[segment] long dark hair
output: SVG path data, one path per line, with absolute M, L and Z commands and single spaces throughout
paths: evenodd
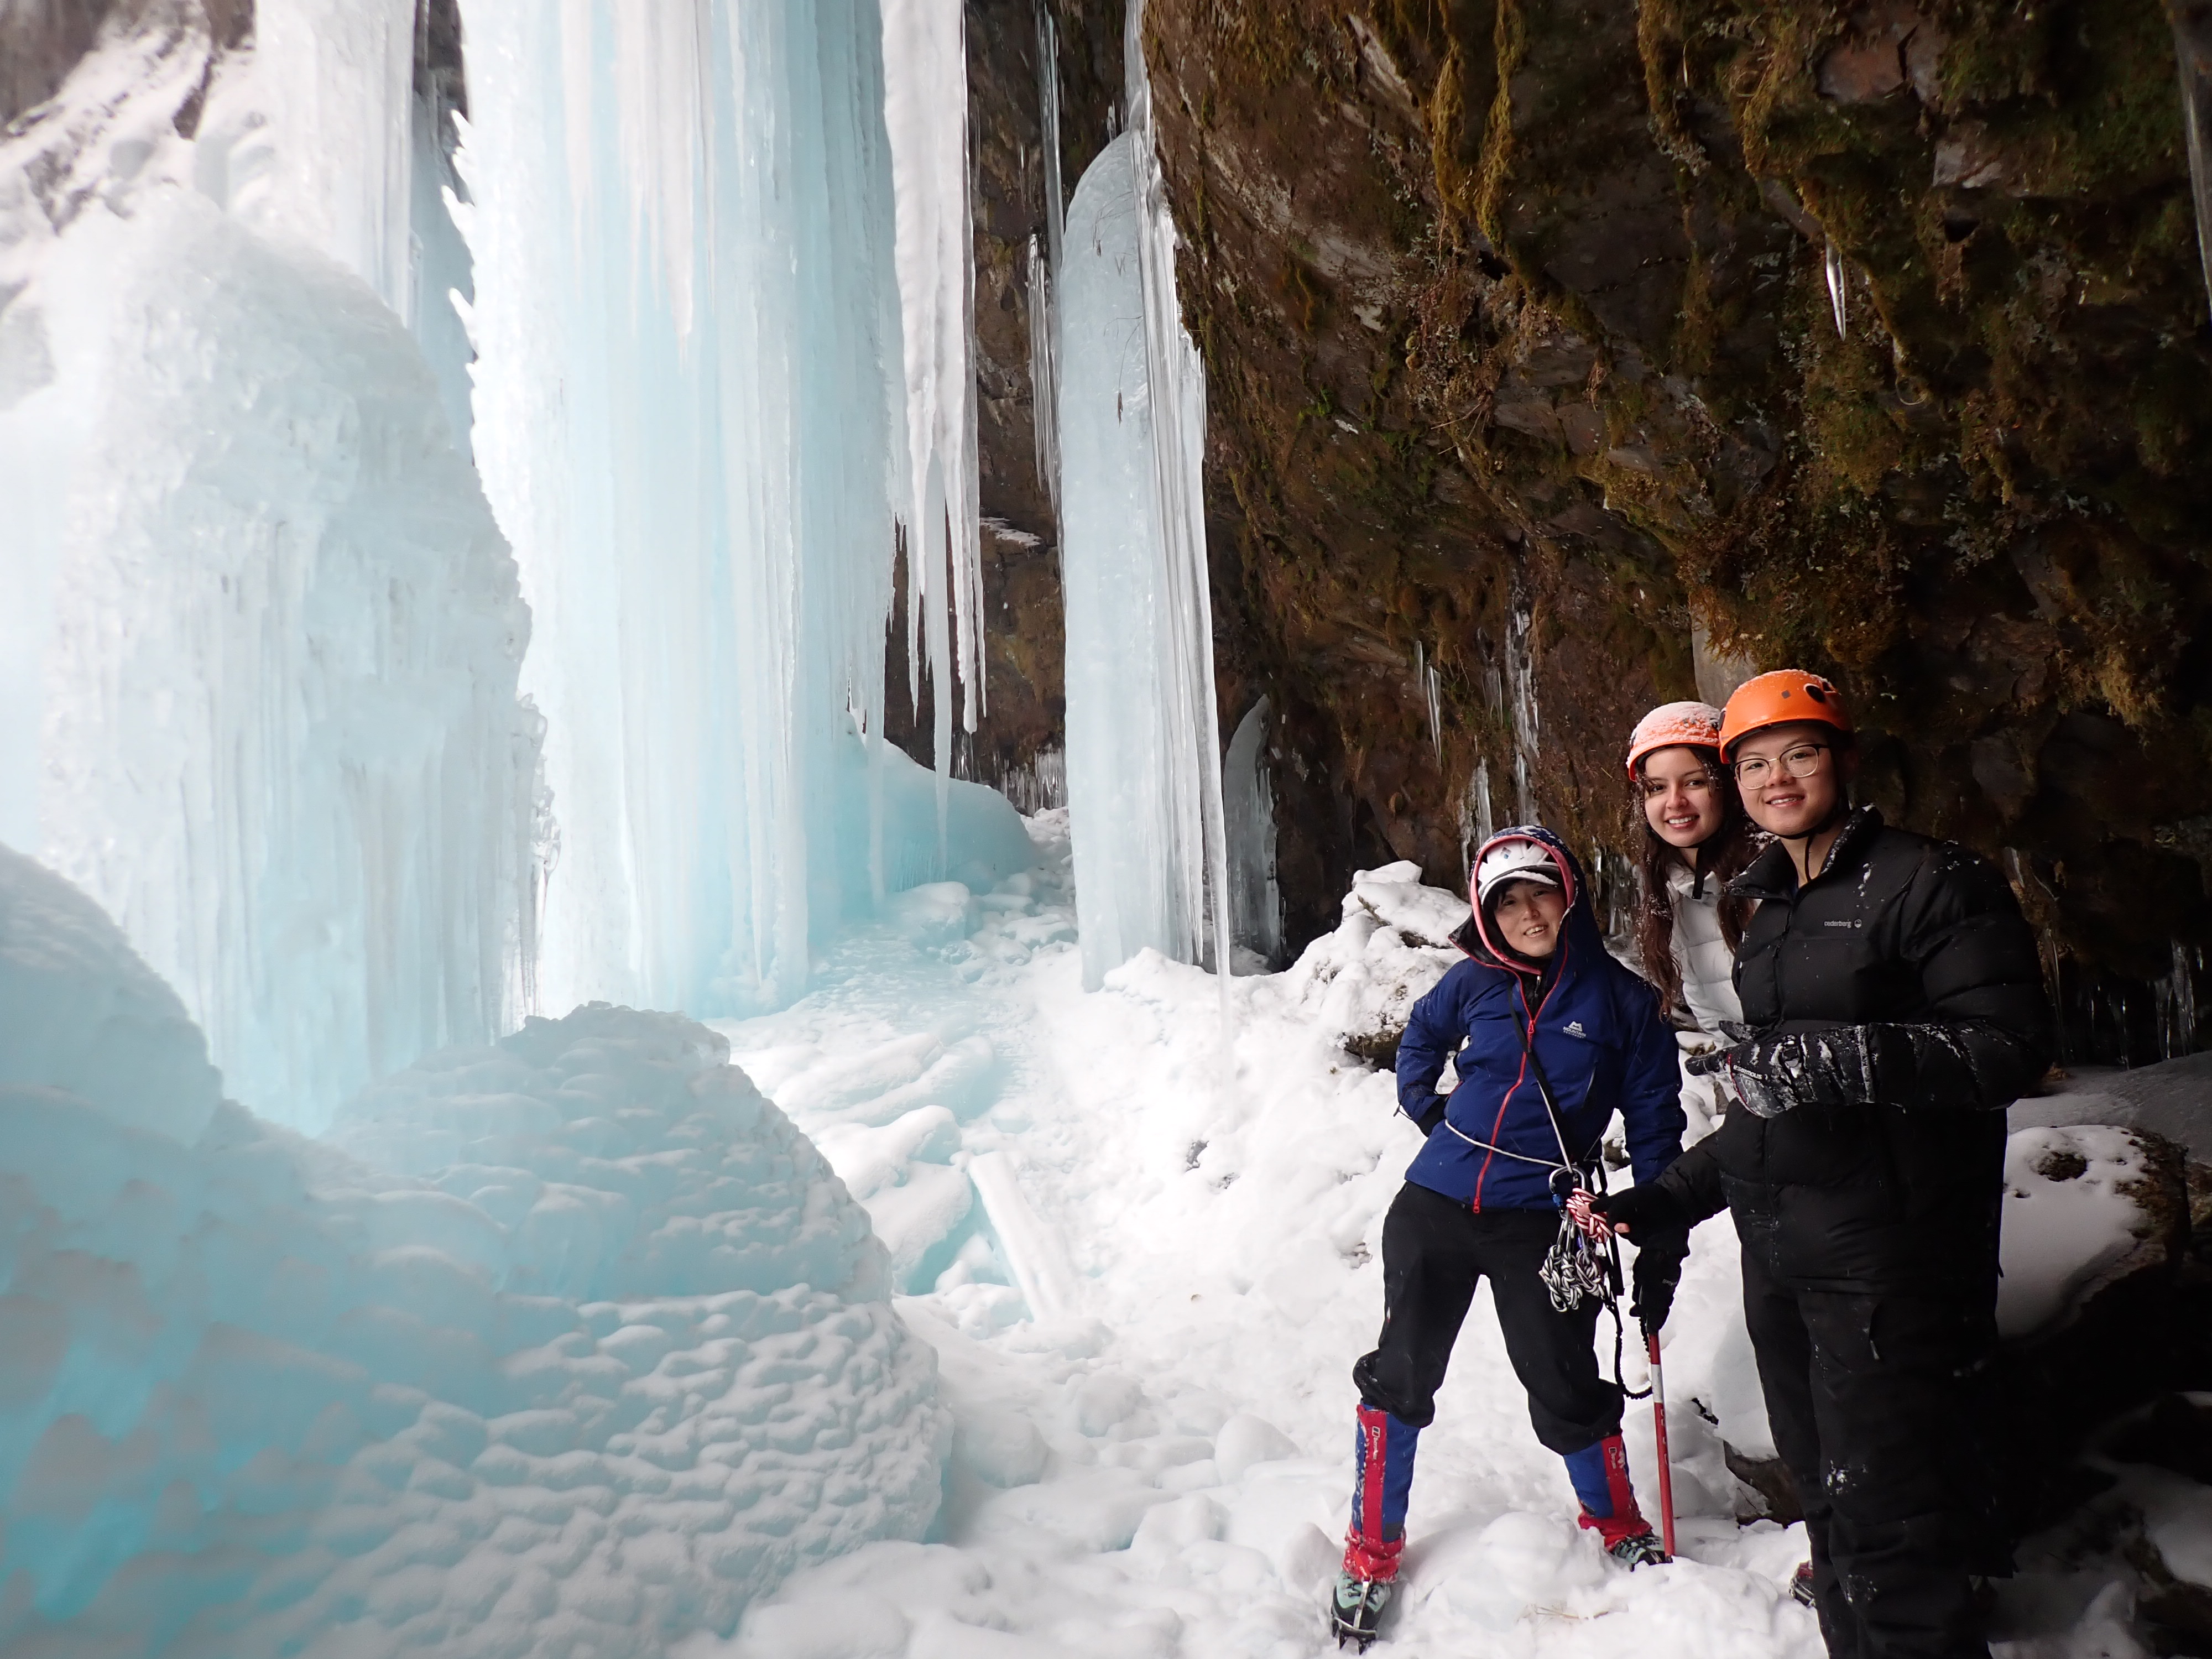
M 1667 884 L 1669 868 L 1684 852 L 1666 842 L 1651 829 L 1644 810 L 1641 766 L 1629 783 L 1629 835 L 1639 874 L 1640 893 L 1635 914 L 1634 932 L 1644 977 L 1659 991 L 1663 1012 L 1673 1013 L 1682 996 L 1680 966 L 1673 950 L 1674 914 Z M 1722 806 L 1722 823 L 1711 837 L 1686 853 L 1692 866 L 1709 882 L 1726 883 L 1747 867 L 1759 850 L 1762 838 L 1743 808 L 1740 795 L 1716 748 L 1686 744 L 1714 779 Z M 1723 939 L 1732 951 L 1738 948 L 1753 908 L 1749 901 L 1723 896 L 1717 908 Z

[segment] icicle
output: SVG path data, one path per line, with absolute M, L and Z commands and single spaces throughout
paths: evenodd
M 1052 269 L 1058 271 L 1062 261 L 1066 201 L 1061 167 L 1061 132 L 1057 30 L 1048 0 L 1037 0 L 1037 16 L 1039 40 L 1039 101 L 1047 251 Z
M 1206 386 L 1203 362 L 1182 322 L 1176 279 L 1177 234 L 1169 205 L 1152 122 L 1152 101 L 1142 43 L 1143 0 L 1131 0 L 1125 11 L 1124 58 L 1133 178 L 1139 215 L 1138 251 L 1142 277 L 1147 384 L 1151 392 L 1154 487 L 1168 581 L 1166 616 L 1176 655 L 1170 718 L 1198 752 L 1182 780 L 1192 798 L 1182 804 L 1187 868 L 1204 871 L 1207 917 L 1193 916 L 1194 933 L 1210 921 L 1226 1027 L 1231 956 L 1225 836 L 1203 489 Z
M 882 0 L 884 106 L 896 201 L 896 264 L 906 386 L 908 568 L 914 604 L 923 605 L 937 719 L 935 754 L 939 777 L 950 778 L 953 676 L 959 677 L 962 728 L 975 731 L 983 690 L 978 450 L 974 368 L 973 265 L 965 37 L 962 0 Z
M 1478 758 L 1458 814 L 1462 848 L 1462 871 L 1472 867 L 1474 853 L 1496 832 L 1494 811 L 1491 803 L 1489 764 L 1486 758 Z
M 1536 822 L 1536 809 L 1533 792 L 1532 769 L 1540 752 L 1540 725 L 1530 648 L 1532 618 L 1525 600 L 1516 594 L 1510 614 L 1505 651 L 1505 678 L 1510 694 L 1510 711 L 1515 742 L 1514 757 L 1516 808 L 1519 823 Z
M 1055 289 L 1062 264 L 1065 205 L 1060 162 L 1060 125 L 1057 32 L 1047 0 L 1037 0 L 1038 78 L 1044 234 L 1042 244 L 1033 234 L 1029 246 L 1029 320 L 1033 422 L 1037 473 L 1057 516 L 1060 504 L 1060 465 L 1057 416 L 1058 311 Z
M 1848 325 L 1845 271 L 1841 249 L 1832 236 L 1826 241 L 1824 259 L 1825 277 L 1834 322 L 1839 338 L 1847 337 Z
M 2172 1060 L 2195 1053 L 2197 1032 L 2197 1001 L 2193 973 L 2198 953 L 2178 939 L 2171 942 L 2172 963 L 2169 976 L 2158 988 L 2160 996 L 2162 1058 Z
M 2167 0 L 2174 33 L 2200 255 L 2209 301 L 2212 300 L 2212 4 L 2203 0 Z
M 1429 732 L 1435 753 L 1440 761 L 1442 755 L 1441 723 L 1441 682 L 1437 669 L 1426 659 L 1424 644 L 1416 642 L 1416 672 L 1423 696 Z
M 1060 467 L 1057 421 L 1056 307 L 1054 294 L 1054 269 L 1038 236 L 1033 234 L 1028 242 L 1028 313 L 1035 464 L 1038 478 L 1057 517 L 1060 503 Z

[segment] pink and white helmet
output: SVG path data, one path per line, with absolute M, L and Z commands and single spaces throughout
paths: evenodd
M 1685 701 L 1666 703 L 1652 709 L 1638 721 L 1632 734 L 1625 766 L 1632 779 L 1641 761 L 1649 755 L 1667 748 L 1684 745 L 1718 750 L 1723 714 L 1722 709 L 1699 701 Z

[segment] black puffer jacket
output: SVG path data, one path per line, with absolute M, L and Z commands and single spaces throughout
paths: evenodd
M 1772 1278 L 1806 1289 L 1985 1292 L 1994 1287 L 2007 1105 L 2039 1080 L 2051 1050 L 2051 1024 L 2034 940 L 2004 879 L 1984 860 L 1958 846 L 1887 827 L 1875 810 L 1852 813 L 1820 873 L 1800 891 L 1786 848 L 1773 845 L 1731 884 L 1730 892 L 1760 901 L 1740 949 L 1735 978 L 1753 1037 L 1726 1055 L 1746 1103 L 1675 1163 L 1656 1183 L 1692 1221 L 1730 1206 L 1745 1243 Z

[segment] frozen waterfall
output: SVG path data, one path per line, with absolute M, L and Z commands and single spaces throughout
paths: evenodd
M 965 107 L 957 0 L 773 0 L 673 5 L 461 0 L 471 120 L 451 126 L 418 49 L 412 0 L 264 0 L 250 49 L 219 50 L 193 11 L 174 29 L 116 24 L 62 93 L 0 148 L 0 479 L 18 531 L 0 550 L 0 836 L 40 850 L 106 904 L 203 1024 L 232 1090 L 274 1115 L 313 1127 L 361 1083 L 443 1044 L 495 1036 L 527 1008 L 599 997 L 712 1015 L 784 1001 L 805 982 L 811 940 L 888 890 L 964 872 L 988 886 L 1029 848 L 1004 800 L 918 772 L 880 739 L 884 647 L 900 533 L 914 559 L 915 631 L 948 723 L 957 681 L 970 724 L 981 695 Z
M 411 7 L 265 3 L 259 55 L 221 57 L 193 27 L 108 35 L 50 103 L 0 144 L 0 178 L 20 182 L 1 204 L 0 483 L 13 523 L 0 548 L 8 672 L 0 680 L 0 836 L 40 854 L 99 899 L 204 1026 L 230 1092 L 310 1128 L 365 1079 L 451 1042 L 487 1039 L 518 1017 L 532 951 L 538 718 L 515 696 L 529 625 L 511 558 L 449 422 L 436 380 L 400 317 L 410 290 Z
M 664 9 L 593 0 L 554 8 L 526 0 L 464 0 L 472 115 L 460 160 L 474 201 L 465 219 L 477 267 L 477 454 L 538 623 L 525 679 L 548 717 L 547 769 L 563 847 L 547 903 L 542 974 L 549 1006 L 593 997 L 720 1014 L 776 1005 L 805 982 L 812 935 L 884 886 L 885 858 L 911 866 L 911 848 L 847 855 L 840 781 L 854 768 L 904 769 L 878 737 L 896 525 L 904 517 L 938 708 L 949 717 L 954 647 L 973 665 L 976 554 L 963 104 L 927 77 L 964 76 L 957 8 L 935 0 L 771 0 Z
M 1226 960 L 1228 883 L 1200 471 L 1205 422 L 1204 368 L 1182 325 L 1175 286 L 1175 234 L 1152 143 L 1136 5 L 1127 25 L 1130 125 L 1086 169 L 1067 214 L 1060 283 L 1059 418 L 1066 629 L 1067 771 L 1085 985 L 1096 988 L 1111 969 L 1147 946 L 1185 961 Z

